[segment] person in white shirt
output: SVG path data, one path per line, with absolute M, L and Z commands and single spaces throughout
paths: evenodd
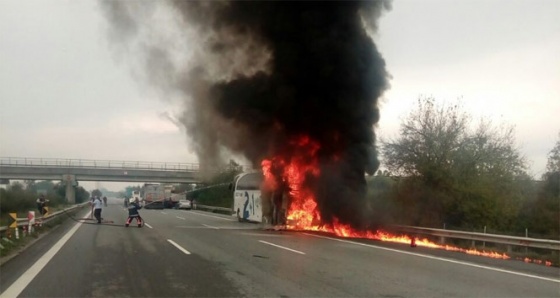
M 100 197 L 95 197 L 94 201 L 93 200 L 94 215 L 97 220 L 97 223 L 101 223 L 101 214 L 103 203 Z

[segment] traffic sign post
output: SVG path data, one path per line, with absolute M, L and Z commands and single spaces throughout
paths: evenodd
M 28 214 L 27 219 L 28 217 L 28 232 L 30 235 L 33 231 L 33 226 L 35 223 L 35 211 L 29 211 Z
M 19 239 L 19 230 L 17 224 L 17 213 L 9 213 L 10 217 L 14 220 L 13 224 L 12 222 L 9 227 L 15 229 L 15 236 L 16 240 Z
M 9 212 L 10 218 L 11 216 L 14 221 L 15 222 L 11 223 L 9 227 L 12 228 L 16 228 L 17 226 L 17 213 L 10 213 Z

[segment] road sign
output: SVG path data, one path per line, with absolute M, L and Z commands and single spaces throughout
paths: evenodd
M 46 207 L 43 207 L 44 212 L 43 217 L 47 216 L 47 215 L 49 212 L 49 207 L 45 206 Z
M 28 219 L 29 225 L 31 225 L 35 224 L 35 211 L 29 211 L 28 214 Z
M 9 213 L 10 217 L 12 217 L 14 221 L 15 222 L 11 223 L 9 227 L 12 228 L 16 228 L 17 226 L 17 213 Z

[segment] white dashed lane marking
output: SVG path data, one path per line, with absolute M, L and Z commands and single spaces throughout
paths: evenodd
M 166 240 L 178 249 L 184 253 L 188 255 L 192 254 L 191 253 L 182 247 L 178 244 L 173 241 L 173 240 L 168 239 Z
M 259 240 L 259 242 L 279 248 L 283 249 L 300 254 L 305 255 L 305 253 L 300 251 L 289 248 L 275 244 L 261 240 Z

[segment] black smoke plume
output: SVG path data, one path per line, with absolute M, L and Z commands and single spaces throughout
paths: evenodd
M 388 1 L 206 1 L 136 2 L 111 1 L 103 3 L 102 7 L 112 26 L 112 38 L 129 44 L 133 39 L 142 49 L 149 80 L 169 94 L 183 98 L 186 104 L 184 113 L 181 118 L 202 165 L 213 167 L 220 163 L 226 153 L 241 154 L 257 167 L 263 159 L 278 155 L 294 154 L 286 144 L 295 137 L 306 136 L 319 143 L 320 178 L 306 182 L 315 192 L 323 220 L 328 224 L 334 218 L 358 228 L 368 222 L 365 198 L 365 173 L 373 174 L 379 166 L 376 152 L 374 126 L 379 120 L 378 99 L 388 87 L 388 76 L 383 59 L 368 33 L 376 31 L 376 23 L 383 10 L 390 6 Z M 186 63 L 181 64 L 174 58 L 183 46 L 190 52 Z M 160 35 L 154 34 L 156 23 L 161 20 L 162 10 L 166 10 L 170 20 L 164 25 L 158 23 Z M 175 38 L 154 40 L 153 36 L 162 36 L 174 32 Z

